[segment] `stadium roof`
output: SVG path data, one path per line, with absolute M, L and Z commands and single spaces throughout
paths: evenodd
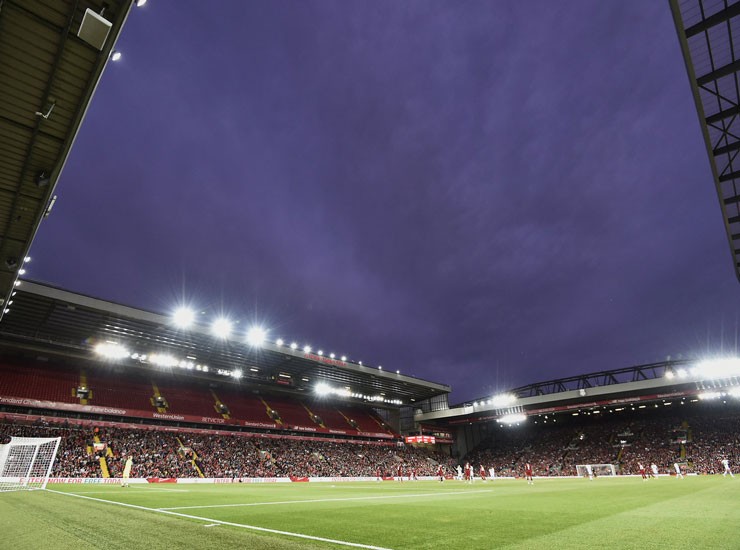
M 266 342 L 259 347 L 250 346 L 243 335 L 233 339 L 219 339 L 212 334 L 210 328 L 199 324 L 188 330 L 176 328 L 171 317 L 98 299 L 29 281 L 24 281 L 13 292 L 11 310 L 0 322 L 0 350 L 99 362 L 106 360 L 95 353 L 97 344 L 113 343 L 123 346 L 129 353 L 119 360 L 122 364 L 140 368 L 192 371 L 192 375 L 236 382 L 235 371 L 240 371 L 238 383 L 294 392 L 312 392 L 318 383 L 365 397 L 348 397 L 359 403 L 368 402 L 379 407 L 405 405 L 442 395 L 446 396 L 452 390 L 449 386 L 379 369 Z M 165 355 L 170 366 L 162 366 L 162 359 Z M 154 356 L 159 355 L 159 365 Z
M 719 200 L 736 274 L 740 280 L 740 156 L 740 79 L 738 73 L 740 69 L 740 3 L 729 0 L 670 0 L 671 7 L 694 98 Z
M 703 360 L 675 360 L 564 378 L 528 385 L 497 396 L 490 396 L 437 411 L 426 411 L 415 414 L 415 420 L 421 422 L 439 422 L 453 424 L 490 421 L 494 420 L 506 422 L 505 417 L 512 415 L 527 415 L 586 410 L 597 410 L 639 403 L 643 406 L 647 403 L 685 398 L 714 399 L 730 395 L 740 398 L 740 358 L 729 357 Z
M 1 0 L 0 5 L 0 319 L 4 311 L 4 304 L 13 288 L 40 223 L 53 204 L 56 185 L 95 90 L 134 0 L 39 0 L 31 1 Z

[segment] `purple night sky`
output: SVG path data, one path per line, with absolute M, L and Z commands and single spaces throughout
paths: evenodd
M 59 199 L 32 246 L 28 277 L 101 298 L 165 313 L 185 298 L 209 316 L 225 313 L 245 327 L 257 320 L 270 329 L 270 335 L 453 386 L 452 403 L 551 378 L 736 349 L 738 288 L 682 55 L 667 2 L 623 1 L 516 2 L 356 1 L 257 2 L 153 0 L 131 13 L 117 46 L 124 56 L 107 67 L 57 188 Z

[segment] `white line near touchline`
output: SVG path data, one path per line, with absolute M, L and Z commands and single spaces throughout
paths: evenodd
M 201 521 L 211 524 L 225 525 L 240 528 L 298 538 L 330 543 L 339 545 L 372 550 L 392 550 L 388 548 L 332 539 L 266 528 L 224 521 L 185 514 L 167 510 L 150 508 L 138 505 L 124 503 L 97 498 L 74 493 L 70 493 L 47 489 L 47 492 L 105 503 L 125 507 L 146 511 Z
M 494 491 L 490 490 L 463 491 L 453 492 L 412 494 L 357 497 L 318 499 L 284 501 L 273 501 L 249 503 L 224 504 L 214 505 L 203 505 L 161 508 L 156 510 L 167 511 L 189 509 L 202 509 L 213 508 L 236 507 L 261 506 L 311 503 L 334 502 L 392 499 L 407 498 L 432 497 L 443 497 L 447 495 L 455 495 L 485 493 Z

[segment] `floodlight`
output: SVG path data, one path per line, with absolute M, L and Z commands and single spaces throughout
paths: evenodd
M 323 356 L 323 349 L 322 351 L 321 349 L 317 351 L 317 353 L 319 356 Z
M 334 359 L 335 358 L 335 354 L 334 353 L 330 353 L 330 355 L 329 355 L 331 359 Z
M 312 349 L 310 345 L 305 345 L 303 349 L 303 350 L 305 353 L 309 353 L 313 350 Z
M 166 354 L 151 354 L 149 357 L 149 362 L 157 366 L 166 367 L 173 367 L 178 365 L 179 361 L 174 357 L 170 355 Z
M 400 370 L 397 370 L 396 373 L 399 374 L 400 374 Z
M 688 374 L 688 372 L 684 369 L 678 369 L 676 373 L 679 377 L 680 378 L 687 378 Z
M 699 363 L 693 371 L 699 377 L 709 379 L 727 378 L 740 375 L 740 359 L 733 357 L 706 360 Z
M 511 394 L 498 394 L 500 395 L 493 396 L 491 400 L 494 407 L 498 408 L 502 408 L 510 405 L 516 401 L 516 397 Z
M 224 339 L 228 338 L 230 334 L 232 329 L 232 325 L 231 321 L 225 318 L 219 318 L 213 323 L 212 328 L 212 333 L 216 336 L 220 338 Z
M 347 356 L 343 355 L 341 357 L 341 361 L 346 362 L 347 360 Z
M 26 270 L 22 268 L 18 270 L 18 274 L 20 275 L 24 275 L 26 274 Z
M 185 307 L 179 307 L 173 314 L 173 321 L 178 327 L 182 328 L 186 328 L 192 325 L 195 320 L 195 312 L 189 308 Z
M 292 342 L 290 346 L 291 349 L 293 350 L 297 349 L 298 345 L 296 344 L 298 343 Z
M 96 353 L 108 359 L 121 359 L 129 356 L 129 351 L 123 346 L 117 343 L 109 342 L 99 343 L 95 348 Z
M 147 0 L 136 0 L 136 6 L 139 7 L 143 7 L 147 2 Z
M 24 259 L 25 264 L 26 263 L 31 262 L 32 258 L 30 256 L 26 256 Z
M 673 379 L 675 376 L 673 372 L 674 371 L 667 370 L 669 371 L 666 371 L 664 376 L 668 379 Z
M 740 398 L 740 387 L 737 387 L 733 388 L 728 392 L 729 394 L 730 395 L 736 398 Z
M 267 334 L 266 330 L 259 326 L 255 326 L 250 328 L 247 332 L 247 341 L 249 345 L 256 347 L 260 347 L 264 342 L 266 338 Z
M 526 421 L 526 415 L 522 414 L 509 414 L 503 416 L 496 421 L 500 423 L 509 424 L 520 423 Z
M 697 395 L 700 400 L 706 400 L 717 399 L 721 397 L 721 393 L 719 392 L 704 392 Z
M 111 55 L 111 60 L 115 62 L 121 59 L 122 55 L 121 52 L 117 51 L 114 50 Z
M 278 338 L 275 343 L 276 343 L 277 346 L 283 346 L 284 344 L 284 342 L 282 338 Z
M 232 374 L 233 377 L 237 379 L 240 379 L 242 376 L 242 370 L 238 369 L 235 369 Z
M 327 395 L 331 392 L 331 389 L 327 384 L 323 383 L 318 383 L 314 388 L 315 393 L 322 396 Z

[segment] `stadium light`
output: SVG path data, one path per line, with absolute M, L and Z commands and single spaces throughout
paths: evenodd
M 292 342 L 290 345 L 290 347 L 292 350 L 296 350 L 298 346 L 296 342 Z
M 506 407 L 512 404 L 516 401 L 516 396 L 509 394 L 498 394 L 500 395 L 493 396 L 491 400 L 493 406 L 497 408 L 501 408 Z
M 723 395 L 719 392 L 705 392 L 698 394 L 698 398 L 701 400 L 707 400 L 718 399 Z
M 143 7 L 147 2 L 147 0 L 136 0 L 136 6 L 139 7 Z
M 688 377 L 688 372 L 684 369 L 678 369 L 676 373 L 680 379 L 681 378 L 684 379 Z
M 120 60 L 122 56 L 121 52 L 114 50 L 111 55 L 111 60 L 115 62 Z
M 520 423 L 526 421 L 526 415 L 522 414 L 509 414 L 503 416 L 497 420 L 497 422 L 512 425 L 510 424 Z
M 242 377 L 243 373 L 241 369 L 235 369 L 232 374 L 233 377 L 237 379 L 239 379 Z
M 740 398 L 740 387 L 737 387 L 733 388 L 728 392 L 729 394 L 730 395 L 736 398 Z
M 673 379 L 675 376 L 673 372 L 674 371 L 667 370 L 669 371 L 666 371 L 664 376 L 668 379 Z
M 735 357 L 723 358 L 704 360 L 697 365 L 694 370 L 694 374 L 698 377 L 706 379 L 714 379 L 727 378 L 740 375 L 740 359 Z
M 323 352 L 324 354 L 323 350 L 319 349 L 317 352 L 317 353 L 319 356 L 323 356 Z
M 26 274 L 26 270 L 22 268 L 21 269 L 20 268 L 18 272 L 19 274 L 20 275 L 24 275 Z
M 332 359 L 336 358 L 335 357 L 335 354 L 334 353 L 330 353 L 329 357 Z
M 173 356 L 166 354 L 151 354 L 149 357 L 149 362 L 154 365 L 164 367 L 173 367 L 178 365 L 180 361 Z
M 278 338 L 275 343 L 276 343 L 277 346 L 283 346 L 284 344 L 284 342 L 282 338 Z
M 247 332 L 247 342 L 250 346 L 257 347 L 261 347 L 264 342 L 265 342 L 267 334 L 266 330 L 259 326 L 255 326 L 250 328 Z
M 174 324 L 180 328 L 187 328 L 193 324 L 195 320 L 195 312 L 189 308 L 185 307 L 180 307 L 173 313 L 172 317 Z
M 24 263 L 26 263 L 31 262 L 32 258 L 30 256 L 26 256 L 24 259 Z
M 129 351 L 123 346 L 117 343 L 109 342 L 97 344 L 94 349 L 96 353 L 108 359 L 121 359 L 129 356 Z
M 327 395 L 331 393 L 331 389 L 327 384 L 323 383 L 319 383 L 315 386 L 314 390 L 317 395 L 323 396 Z
M 341 357 L 341 361 L 346 362 L 347 360 L 347 356 L 343 355 Z
M 303 350 L 305 353 L 309 353 L 313 350 L 312 349 L 310 345 L 305 345 L 303 349 Z
M 213 322 L 212 329 L 212 333 L 216 336 L 220 338 L 224 339 L 228 338 L 230 334 L 232 329 L 232 325 L 231 321 L 225 318 L 220 318 Z

